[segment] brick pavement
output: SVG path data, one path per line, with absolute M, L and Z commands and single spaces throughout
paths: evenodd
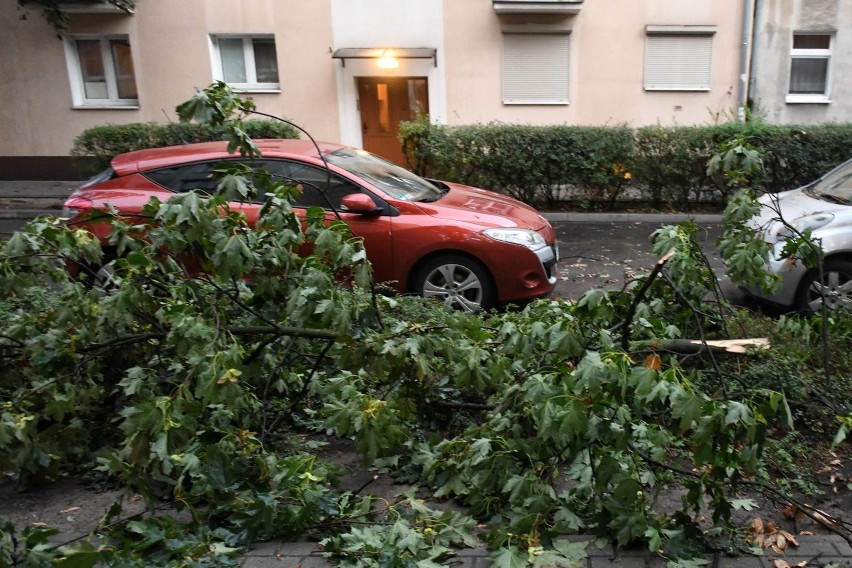
M 832 564 L 840 568 L 852 568 L 852 548 L 842 537 L 835 535 L 798 536 L 800 547 L 788 548 L 784 555 L 769 551 L 763 556 L 731 556 L 720 553 L 706 555 L 707 568 L 777 568 L 776 559 L 785 561 L 791 566 L 801 565 L 809 568 L 825 567 Z M 332 566 L 322 555 L 317 544 L 308 542 L 287 543 L 283 542 L 268 542 L 260 544 L 240 557 L 240 565 L 246 568 L 328 568 Z M 576 537 L 580 540 L 590 540 L 586 549 L 587 557 L 582 565 L 576 568 L 666 568 L 666 560 L 645 550 L 628 550 L 615 553 L 611 547 L 597 548 L 591 541 L 591 537 Z M 479 548 L 462 550 L 447 563 L 459 568 L 488 568 L 491 564 L 486 550 Z
M 719 553 L 707 556 L 708 568 L 776 568 L 774 560 L 784 559 L 791 567 L 805 561 L 807 568 L 814 568 L 834 564 L 839 568 L 852 568 L 852 548 L 842 537 L 835 535 L 798 536 L 800 547 L 788 549 L 783 556 L 769 551 L 764 557 L 746 556 L 729 556 Z M 81 182 L 35 181 L 0 181 L 0 218 L 28 219 L 40 214 L 57 213 L 66 197 Z M 314 542 L 267 542 L 240 556 L 240 564 L 246 568 L 325 568 L 331 566 Z M 624 551 L 614 554 L 612 548 L 597 549 L 592 543 L 586 548 L 588 556 L 582 568 L 665 568 L 665 560 L 646 551 Z M 483 549 L 460 550 L 449 562 L 461 568 L 485 568 L 491 565 L 487 551 Z M 557 213 L 548 215 L 554 221 L 582 220 L 585 214 L 603 222 L 647 220 L 654 223 L 658 219 L 647 219 L 643 216 L 614 214 L 605 219 L 598 214 Z M 666 215 L 666 221 L 672 216 Z

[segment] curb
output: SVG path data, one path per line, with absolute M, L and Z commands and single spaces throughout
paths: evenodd
M 812 561 L 819 559 L 820 565 L 833 564 L 841 568 L 852 568 L 852 549 L 844 539 L 837 535 L 799 536 L 800 545 L 796 548 L 789 548 L 782 552 L 767 550 L 764 556 L 732 555 L 721 552 L 709 552 L 700 555 L 709 565 L 719 568 L 766 568 L 777 566 L 775 560 L 783 560 L 789 566 L 810 566 Z M 334 565 L 324 557 L 317 543 L 301 542 L 270 541 L 256 545 L 253 549 L 238 556 L 239 564 L 244 568 L 330 568 Z M 594 538 L 586 534 L 567 537 L 571 542 L 588 542 L 585 558 L 577 564 L 577 568 L 664 568 L 667 564 L 664 558 L 645 549 L 615 549 L 610 545 L 600 548 L 594 544 Z M 488 550 L 480 548 L 456 550 L 451 560 L 452 564 L 461 568 L 489 568 L 493 565 Z
M 550 222 L 648 222 L 669 224 L 692 220 L 698 223 L 721 223 L 723 218 L 722 214 L 699 214 L 677 213 L 594 213 L 572 212 L 542 212 L 542 216 Z

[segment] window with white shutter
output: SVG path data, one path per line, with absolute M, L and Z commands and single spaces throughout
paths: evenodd
M 645 90 L 707 91 L 711 90 L 713 36 L 716 26 L 647 26 L 644 84 Z
M 564 30 L 556 32 L 541 33 L 517 32 L 503 32 L 502 88 L 502 99 L 504 104 L 568 104 L 570 91 L 570 34 Z

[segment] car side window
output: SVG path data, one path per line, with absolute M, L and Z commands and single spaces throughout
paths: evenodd
M 362 193 L 362 189 L 353 182 L 315 166 L 294 161 L 269 159 L 261 161 L 260 167 L 264 168 L 277 180 L 290 184 L 294 184 L 301 187 L 301 195 L 293 205 L 300 207 L 306 207 L 317 206 L 326 209 L 339 209 L 342 198 L 347 195 L 354 193 Z
M 154 171 L 144 172 L 144 175 L 156 183 L 174 192 L 182 193 L 194 190 L 199 190 L 206 193 L 215 193 L 218 182 L 211 176 L 217 162 L 198 162 L 163 168 Z
M 342 198 L 347 195 L 362 192 L 361 188 L 353 182 L 315 166 L 291 160 L 275 159 L 266 159 L 245 161 L 250 167 L 266 169 L 273 179 L 301 187 L 301 195 L 293 205 L 300 207 L 318 206 L 327 209 L 333 208 L 339 209 Z M 199 162 L 163 168 L 153 171 L 145 172 L 144 175 L 156 183 L 174 192 L 181 193 L 196 190 L 211 194 L 215 192 L 219 181 L 213 178 L 213 171 L 222 160 L 213 161 Z M 263 201 L 264 197 L 261 191 L 257 197 L 257 201 Z

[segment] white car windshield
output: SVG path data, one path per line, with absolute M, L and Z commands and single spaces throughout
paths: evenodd
M 394 198 L 409 201 L 434 201 L 440 198 L 444 192 L 430 182 L 394 164 L 365 151 L 348 148 L 344 148 L 326 156 L 327 161 L 350 172 L 364 179 Z
M 852 203 L 852 159 L 839 166 L 814 183 L 809 189 L 809 193 L 817 197 L 827 198 L 829 200 L 841 203 Z

